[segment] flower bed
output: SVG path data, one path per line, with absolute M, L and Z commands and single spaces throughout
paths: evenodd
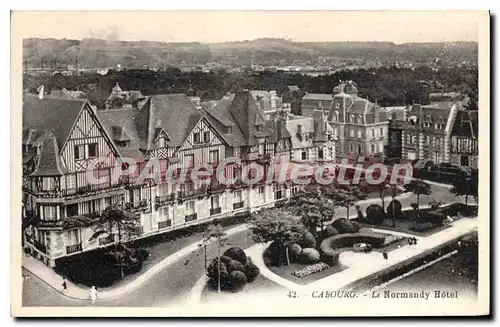
M 304 278 L 315 273 L 323 271 L 330 268 L 331 267 L 327 264 L 323 262 L 319 262 L 319 263 L 314 264 L 301 269 L 296 270 L 291 274 L 299 278 Z
M 387 235 L 385 239 L 383 247 L 387 246 L 402 240 L 406 238 L 401 236 Z

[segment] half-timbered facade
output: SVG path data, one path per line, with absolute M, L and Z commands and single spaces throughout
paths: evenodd
M 459 110 L 457 113 L 451 134 L 451 150 L 450 163 L 460 166 L 469 166 L 475 169 L 478 169 L 478 155 L 479 151 L 478 132 L 478 112 L 470 110 Z
M 280 102 L 275 102 L 274 94 L 270 94 L 269 109 L 263 102 L 262 92 L 242 91 L 202 105 L 194 104 L 185 94 L 151 95 L 133 107 L 96 111 L 85 100 L 48 97 L 25 96 L 23 106 L 23 123 L 24 211 L 29 225 L 26 229 L 26 244 L 49 265 L 54 265 L 56 259 L 109 245 L 117 241 L 116 235 L 100 233 L 96 223 L 104 209 L 113 203 L 118 203 L 137 216 L 137 237 L 143 237 L 223 217 L 271 206 L 293 194 L 289 182 L 278 184 L 275 179 L 282 166 L 290 162 L 293 145 L 292 138 L 286 124 L 288 113 L 282 110 Z M 325 159 L 335 150 L 328 149 L 330 128 L 322 116 L 313 120 L 314 144 L 317 149 L 327 147 Z M 200 167 L 211 168 L 213 175 L 193 181 L 190 176 Z M 232 181 L 220 182 L 215 175 L 222 162 L 233 159 L 222 171 L 224 177 Z M 249 185 L 243 182 L 257 177 L 261 178 Z

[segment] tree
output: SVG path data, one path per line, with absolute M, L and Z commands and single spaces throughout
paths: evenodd
M 117 231 L 118 241 L 114 247 L 114 255 L 120 265 L 121 274 L 123 279 L 124 274 L 123 267 L 123 263 L 127 254 L 123 251 L 120 251 L 120 246 L 124 240 L 129 240 L 134 235 L 138 234 L 138 224 L 139 222 L 137 216 L 124 208 L 121 204 L 112 204 L 105 209 L 101 215 L 97 225 L 104 229 L 108 228 L 108 235 L 114 235 L 113 231 Z
M 218 279 L 217 283 L 218 289 L 218 293 L 222 292 L 221 291 L 221 248 L 225 246 L 230 242 L 227 237 L 227 233 L 223 229 L 222 225 L 216 224 L 218 225 L 209 225 L 206 230 L 204 234 L 204 238 L 210 241 L 212 240 L 216 241 L 217 247 L 217 266 L 218 274 L 217 272 Z M 205 267 L 206 265 L 206 258 L 205 260 Z M 206 250 L 206 244 L 205 247 Z
M 322 233 L 324 229 L 324 223 L 331 219 L 335 211 L 334 204 L 327 198 L 325 196 L 320 187 L 313 185 L 308 185 L 298 193 L 298 196 L 290 200 L 285 207 L 285 209 L 294 215 L 300 216 L 303 224 L 315 235 L 317 234 L 317 227 L 319 227 Z
M 419 203 L 420 195 L 430 195 L 431 193 L 431 185 L 421 180 L 416 180 L 414 179 L 409 183 L 405 185 L 404 191 L 407 192 L 411 192 L 416 195 L 417 200 L 416 205 L 418 211 L 419 205 Z
M 350 208 L 354 205 L 359 201 L 367 197 L 358 187 L 351 184 L 346 186 L 337 184 L 336 186 L 332 185 L 330 189 L 326 195 L 334 202 L 336 206 L 344 207 L 346 210 L 347 220 L 350 216 L 349 214 Z
M 391 208 L 392 210 L 391 215 L 392 223 L 392 227 L 395 227 L 396 225 L 395 221 L 396 211 L 396 204 L 395 200 L 396 196 L 397 186 L 396 184 L 388 184 L 388 185 L 391 189 L 391 194 L 392 202 L 391 200 L 392 205 Z M 389 207 L 388 208 L 389 210 Z
M 468 205 L 468 196 L 472 196 L 477 199 L 478 195 L 478 186 L 476 180 L 468 176 L 462 176 L 455 178 L 452 182 L 453 187 L 449 191 L 456 196 L 465 196 L 465 205 Z
M 288 252 L 288 247 L 292 244 L 298 242 L 302 234 L 303 230 L 302 226 L 297 223 L 297 218 L 292 216 L 286 212 L 274 209 L 275 210 L 268 210 L 253 214 L 251 230 L 253 234 L 254 241 L 258 243 L 263 243 L 274 242 L 280 252 L 280 254 L 286 256 L 288 266 L 290 262 Z M 278 260 L 279 264 L 282 260 Z
M 198 245 L 199 249 L 203 249 L 204 258 L 204 262 L 205 272 L 207 272 L 207 248 L 209 244 L 219 237 L 219 232 L 217 225 L 218 225 L 214 220 L 215 224 L 211 224 L 205 227 L 205 228 L 202 235 L 202 239 L 200 243 Z

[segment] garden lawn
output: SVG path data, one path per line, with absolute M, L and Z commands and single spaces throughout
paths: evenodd
M 328 269 L 310 275 L 303 278 L 299 278 L 291 274 L 295 271 L 309 266 L 301 263 L 294 262 L 287 266 L 286 265 L 279 267 L 271 266 L 267 266 L 271 271 L 281 277 L 296 283 L 300 285 L 305 285 L 315 281 L 326 277 L 339 272 L 349 267 L 347 267 L 340 264 L 340 263 Z
M 103 290 L 111 289 L 125 285 L 137 278 L 143 273 L 150 269 L 167 257 L 187 246 L 202 240 L 202 231 L 188 236 L 178 237 L 178 238 L 148 246 L 141 246 L 151 253 L 147 260 L 143 262 L 143 266 L 140 272 L 133 274 L 124 276 L 124 278 L 115 282 L 112 286 L 105 288 L 100 288 Z M 243 224 L 236 224 L 234 225 L 224 227 L 224 231 L 233 228 Z
M 217 293 L 217 289 L 207 284 L 202 292 L 201 299 L 202 302 L 207 302 L 212 300 L 216 300 L 233 299 L 235 295 L 242 295 L 254 293 L 264 291 L 273 291 L 280 290 L 286 291 L 286 288 L 268 279 L 261 274 L 259 274 L 253 282 L 247 283 L 243 289 L 237 292 L 234 292 L 230 290 L 221 291 L 221 294 Z

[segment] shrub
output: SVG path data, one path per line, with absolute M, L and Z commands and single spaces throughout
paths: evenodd
M 323 232 L 324 239 L 325 238 L 333 236 L 339 235 L 339 233 L 336 228 L 331 225 L 328 225 Z
M 240 262 L 235 260 L 231 260 L 227 266 L 226 264 L 227 270 L 230 274 L 231 273 L 235 271 L 239 271 L 244 272 L 244 265 Z
M 396 217 L 400 217 L 402 214 L 402 205 L 400 201 L 396 200 L 392 200 L 387 208 L 387 215 L 392 217 L 393 213 L 393 206 L 394 208 L 394 213 Z
M 207 275 L 209 278 L 209 283 L 213 285 L 217 285 L 218 281 L 218 274 L 219 270 L 218 265 L 218 259 L 216 258 L 212 260 L 207 269 Z M 229 284 L 230 279 L 229 278 L 229 274 L 226 266 L 221 259 L 220 270 L 220 275 L 221 287 L 227 287 Z
M 284 259 L 282 251 L 277 242 L 272 242 L 269 246 L 264 252 L 264 260 L 266 264 L 275 266 L 279 266 Z
M 318 262 L 320 259 L 320 255 L 318 251 L 316 249 L 312 248 L 304 248 L 301 253 L 299 260 L 301 263 L 308 264 L 312 264 Z
M 360 229 L 350 221 L 344 218 L 342 218 L 335 220 L 332 224 L 332 225 L 340 234 L 349 233 L 355 233 Z
M 296 270 L 291 274 L 299 278 L 304 278 L 312 274 L 323 271 L 330 268 L 331 267 L 327 264 L 323 262 L 319 262 L 319 263 L 314 264 L 298 270 Z
M 137 257 L 138 257 L 140 261 L 145 261 L 149 258 L 150 254 L 147 250 L 142 248 L 138 248 L 137 251 Z
M 307 231 L 303 233 L 301 238 L 298 244 L 303 248 L 314 248 L 316 245 L 316 241 L 314 236 L 311 232 Z
M 381 225 L 383 222 L 385 218 L 385 213 L 383 208 L 379 205 L 375 204 L 370 204 L 366 209 L 366 218 L 369 222 L 371 224 L 377 225 Z
M 248 282 L 253 282 L 258 275 L 260 274 L 260 270 L 256 265 L 249 261 L 248 260 L 244 270 Z
M 297 261 L 302 251 L 302 247 L 299 245 L 295 243 L 294 243 L 290 245 L 288 250 L 289 252 L 290 261 Z
M 242 248 L 237 247 L 233 247 L 225 251 L 223 255 L 231 258 L 238 261 L 242 264 L 246 264 L 246 255 Z
M 227 256 L 221 256 L 220 259 L 221 259 L 221 263 L 222 263 L 227 267 L 233 259 Z
M 242 288 L 247 282 L 247 278 L 243 272 L 239 271 L 233 271 L 230 275 L 231 287 L 232 285 L 233 290 L 238 290 Z

